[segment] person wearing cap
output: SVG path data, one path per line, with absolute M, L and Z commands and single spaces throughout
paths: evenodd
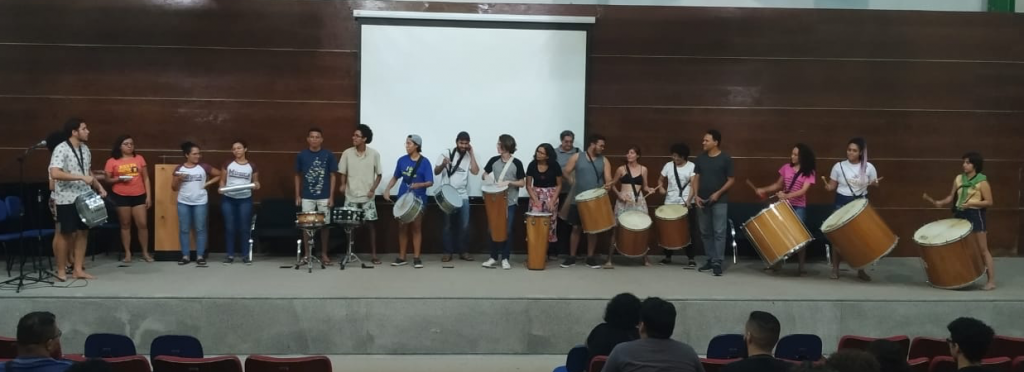
M 464 131 L 457 134 L 455 148 L 445 150 L 438 161 L 438 165 L 434 167 L 434 176 L 441 175 L 442 184 L 451 185 L 458 193 L 462 200 L 462 205 L 452 215 L 445 215 L 442 236 L 444 253 L 442 257 L 442 262 L 450 262 L 456 253 L 461 260 L 468 261 L 473 261 L 473 257 L 468 253 L 466 247 L 470 216 L 469 197 L 468 188 L 470 175 L 478 175 L 480 170 L 471 146 L 469 134 Z
M 384 199 L 391 202 L 391 190 L 400 178 L 402 182 L 399 191 L 399 195 L 404 195 L 410 192 L 421 201 L 424 206 L 428 203 L 426 189 L 433 185 L 433 175 L 429 160 L 422 156 L 422 138 L 418 135 L 408 135 L 405 144 L 407 154 L 398 159 L 393 176 L 384 191 Z M 411 235 L 414 257 L 414 268 L 423 268 L 420 255 L 422 238 L 422 212 L 412 222 L 399 225 L 399 255 L 391 266 L 402 266 L 407 265 L 406 257 L 408 242 Z

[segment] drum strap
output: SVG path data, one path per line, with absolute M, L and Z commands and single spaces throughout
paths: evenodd
M 678 171 L 678 166 L 677 168 L 673 162 L 673 169 L 676 182 L 679 189 L 678 191 L 678 195 L 681 199 L 682 198 L 685 187 L 688 186 L 692 179 L 688 179 L 686 184 L 685 185 L 681 183 Z
M 80 148 L 77 151 L 70 141 L 71 140 L 67 140 L 66 142 L 75 156 L 77 160 L 83 175 L 88 175 L 85 169 L 84 160 L 84 152 L 83 154 Z
M 589 153 L 586 153 L 588 160 L 591 164 L 592 168 L 595 172 L 596 178 L 601 181 L 602 186 L 607 180 L 604 180 L 604 179 L 600 172 L 597 170 L 595 162 L 596 158 L 591 158 Z
M 508 162 L 504 164 L 502 172 L 498 176 L 498 177 L 494 179 L 496 180 L 493 182 L 498 183 L 502 181 L 509 170 L 514 163 L 514 157 L 510 155 Z M 499 159 L 500 161 L 500 157 L 499 155 Z
M 420 156 L 415 163 L 410 175 L 410 178 L 408 183 L 409 187 L 407 192 L 411 192 L 412 191 L 411 186 L 414 181 L 418 171 L 420 165 L 422 160 L 423 160 L 423 156 L 421 153 Z
M 448 172 L 449 182 L 450 184 L 450 178 L 458 169 L 465 156 L 464 154 L 460 154 L 461 156 L 454 165 L 449 164 L 447 174 Z M 455 154 L 457 153 L 457 149 L 453 148 L 450 155 L 449 159 L 453 159 Z
M 799 172 L 795 172 L 789 184 L 785 190 L 785 193 L 789 193 L 792 189 L 795 183 L 795 182 L 800 175 Z
M 858 198 L 865 196 L 863 195 L 857 195 L 853 190 L 847 177 L 845 173 L 845 167 L 840 162 L 840 168 L 843 175 L 844 180 L 845 180 L 850 191 L 853 197 Z
M 633 191 L 634 201 L 638 201 L 640 199 L 641 191 L 637 186 L 636 184 L 631 184 L 631 188 Z M 625 167 L 626 172 L 630 179 L 634 179 L 630 169 L 628 163 Z M 641 177 L 641 182 L 643 182 L 642 179 Z

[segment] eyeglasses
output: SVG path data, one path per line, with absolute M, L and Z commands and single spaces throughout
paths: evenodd
M 58 330 L 56 335 L 55 336 L 50 339 L 60 339 L 62 336 L 62 330 Z

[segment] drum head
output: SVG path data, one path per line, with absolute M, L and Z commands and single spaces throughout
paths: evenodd
M 821 230 L 824 232 L 830 232 L 844 225 L 855 217 L 867 206 L 868 200 L 865 198 L 858 198 L 837 210 L 828 217 L 822 225 Z
M 914 241 L 921 246 L 941 246 L 956 241 L 960 240 L 969 235 L 973 227 L 968 220 L 951 218 L 932 222 L 925 225 L 917 230 L 914 234 Z
M 644 230 L 650 227 L 652 223 L 651 219 L 647 214 L 636 211 L 630 211 L 621 214 L 618 218 L 620 225 L 629 230 L 637 231 Z
M 437 194 L 439 196 L 454 207 L 458 208 L 462 206 L 463 200 L 459 194 L 456 188 L 450 185 L 442 185 Z
M 688 215 L 688 208 L 683 205 L 662 205 L 655 210 L 655 216 L 660 219 L 665 220 L 674 220 L 682 218 Z
M 407 193 L 399 198 L 393 208 L 393 213 L 396 217 L 401 216 L 408 212 L 413 206 L 417 199 L 413 193 Z
M 507 190 L 508 186 L 501 186 L 494 184 L 482 184 L 481 187 L 481 191 L 485 193 L 494 194 L 503 192 Z
M 551 213 L 541 212 L 526 212 L 525 215 L 529 217 L 537 217 L 550 218 L 552 214 Z
M 574 198 L 577 202 L 590 200 L 595 199 L 599 197 L 603 197 L 607 195 L 607 191 L 602 188 L 595 188 L 580 193 Z

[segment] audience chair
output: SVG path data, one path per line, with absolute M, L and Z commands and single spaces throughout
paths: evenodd
M 951 357 L 949 350 L 949 346 L 945 340 L 936 338 L 926 337 L 915 337 L 911 342 L 908 357 L 911 360 L 923 357 L 931 359 L 940 356 L 944 356 Z
M 1024 356 L 1024 338 L 1020 338 L 996 335 L 993 340 L 986 355 L 986 358 L 1006 357 L 1012 359 L 1019 357 Z
M 577 345 L 568 352 L 565 364 L 566 365 L 555 368 L 553 372 L 584 372 L 588 367 L 589 359 L 588 361 L 589 353 L 585 345 Z
M 17 355 L 16 339 L 4 337 L 0 337 L 0 359 L 14 359 Z
M 241 361 L 235 356 L 224 356 L 205 358 L 192 358 L 163 355 L 153 359 L 153 372 L 243 372 Z
M 85 341 L 84 354 L 85 358 L 114 358 L 132 356 L 137 354 L 135 345 L 133 340 L 127 336 L 123 335 L 104 333 L 96 333 L 88 336 Z
M 907 361 L 910 367 L 911 372 L 928 372 L 930 364 L 930 358 L 918 358 Z
M 730 359 L 717 359 L 701 358 L 700 360 L 702 365 L 705 372 L 717 372 L 723 369 L 723 367 L 731 363 L 742 360 L 738 358 Z
M 607 362 L 607 356 L 596 356 L 589 362 L 589 368 L 588 372 L 601 372 Z
M 894 342 L 900 346 L 902 350 L 902 355 L 906 356 L 909 354 L 910 344 L 910 337 L 903 335 L 893 336 L 885 338 L 876 338 L 861 336 L 848 335 L 841 337 L 837 349 L 837 350 L 848 349 L 855 349 L 867 351 L 869 343 L 879 339 L 883 339 Z
M 709 359 L 720 359 L 718 360 L 741 358 L 746 357 L 747 353 L 745 341 L 743 339 L 743 335 L 739 334 L 722 334 L 712 338 L 708 345 L 706 356 Z
M 155 360 L 158 356 L 170 356 L 186 358 L 203 358 L 203 351 L 202 346 L 199 340 L 191 336 L 177 335 L 166 335 L 155 338 L 152 342 L 150 348 L 151 360 Z M 154 362 L 154 370 L 156 368 Z
M 995 358 L 987 358 L 982 360 L 982 365 L 990 371 L 995 372 L 1012 372 L 1012 360 L 1007 357 L 997 357 Z
M 253 355 L 246 358 L 244 368 L 246 372 L 332 372 L 332 365 L 330 359 L 325 356 L 314 356 L 291 358 L 282 358 L 259 355 Z
M 776 358 L 800 361 L 817 361 L 822 359 L 822 342 L 819 336 L 808 334 L 792 334 L 782 337 L 779 341 L 776 347 L 775 354 Z
M 1011 366 L 1011 370 L 1014 372 L 1020 372 L 1024 371 L 1024 356 L 1023 356 L 1015 358 L 1012 362 Z
M 145 356 L 141 355 L 134 355 L 130 356 L 110 358 L 103 358 L 111 367 L 112 372 L 151 372 L 152 370 L 149 362 Z

